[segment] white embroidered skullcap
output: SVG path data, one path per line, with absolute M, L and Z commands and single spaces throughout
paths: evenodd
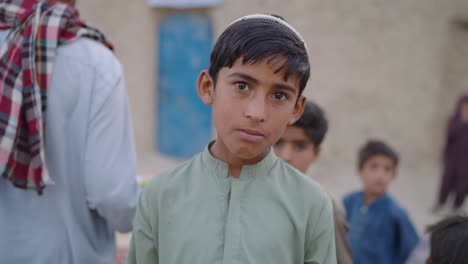
M 306 50 L 307 56 L 309 56 L 307 45 L 303 38 L 297 30 L 288 23 L 280 18 L 276 17 L 272 15 L 262 14 L 252 14 L 237 19 L 230 23 L 226 28 L 228 28 L 233 25 L 239 22 L 249 20 L 261 20 L 275 22 L 283 26 L 284 26 L 290 30 L 300 39 L 304 46 Z

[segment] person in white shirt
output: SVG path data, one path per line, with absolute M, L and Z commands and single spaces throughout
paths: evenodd
M 139 193 L 139 188 L 136 179 L 136 163 L 134 139 L 126 89 L 121 65 L 112 52 L 101 43 L 91 39 L 81 38 L 71 43 L 59 46 L 56 51 L 56 57 L 48 89 L 47 108 L 44 115 L 45 123 L 45 160 L 53 185 L 47 185 L 40 197 L 36 191 L 19 189 L 7 180 L 0 179 L 0 263 L 75 264 L 108 264 L 115 263 L 115 231 L 126 232 L 131 230 Z M 0 30 L 0 47 L 14 30 Z

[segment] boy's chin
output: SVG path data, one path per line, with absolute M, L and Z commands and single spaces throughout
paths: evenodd
M 234 146 L 234 148 L 232 152 L 236 155 L 238 159 L 244 160 L 247 162 L 251 161 L 253 162 L 257 162 L 264 158 L 267 155 L 270 148 L 243 148 L 239 146 Z
M 386 192 L 385 188 L 384 190 L 380 189 L 370 189 L 372 190 L 368 190 L 368 193 L 376 197 L 378 197 L 384 194 Z

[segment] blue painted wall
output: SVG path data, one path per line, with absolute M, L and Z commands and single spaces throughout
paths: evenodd
M 159 44 L 159 63 L 157 77 L 156 133 L 157 137 L 156 149 L 164 154 L 176 157 L 189 157 L 201 151 L 212 137 L 212 129 L 211 110 L 209 106 L 204 105 L 197 95 L 196 88 L 196 81 L 200 71 L 209 67 L 209 58 L 212 46 L 213 30 L 211 19 L 204 15 L 185 13 L 180 13 L 166 17 L 161 21 L 158 34 Z

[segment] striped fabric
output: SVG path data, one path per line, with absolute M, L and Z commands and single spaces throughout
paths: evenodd
M 16 187 L 36 190 L 40 195 L 46 185 L 54 183 L 48 173 L 45 161 L 44 148 L 44 131 L 45 123 L 43 118 L 47 105 L 47 90 L 49 85 L 57 47 L 74 41 L 81 37 L 91 38 L 101 42 L 111 49 L 112 47 L 101 33 L 80 20 L 77 10 L 71 6 L 53 1 L 48 2 L 31 0 L 2 0 L 0 4 L 0 29 L 8 29 L 12 31 L 0 48 L 0 172 L 3 178 L 10 180 Z

